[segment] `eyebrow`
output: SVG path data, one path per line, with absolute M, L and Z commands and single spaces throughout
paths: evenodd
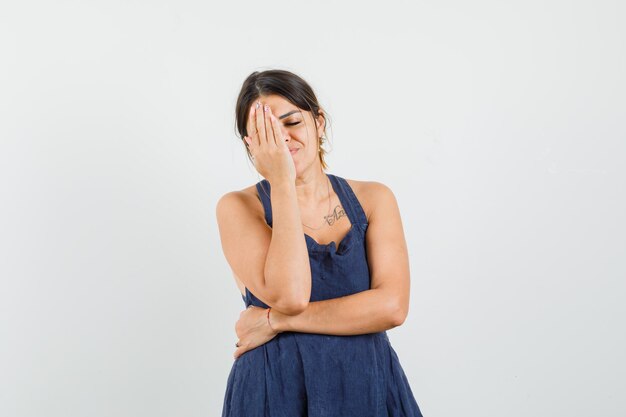
M 301 111 L 298 110 L 293 110 L 289 112 L 284 114 L 281 116 L 279 116 L 279 120 L 285 118 L 290 115 L 294 113 L 297 113 Z

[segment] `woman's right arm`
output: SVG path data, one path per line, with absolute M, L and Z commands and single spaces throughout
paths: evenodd
M 271 200 L 273 224 L 271 229 L 263 217 L 255 214 L 251 207 L 251 196 L 238 191 L 230 192 L 222 196 L 215 207 L 223 252 L 233 271 L 256 297 L 274 309 L 288 315 L 297 315 L 307 308 L 311 292 L 311 273 L 307 247 L 302 227 L 295 186 L 292 182 L 271 184 Z

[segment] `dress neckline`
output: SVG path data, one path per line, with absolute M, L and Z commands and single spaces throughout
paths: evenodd
M 332 189 L 338 197 L 339 201 L 346 216 L 350 222 L 350 227 L 348 231 L 341 239 L 338 244 L 333 241 L 326 244 L 322 244 L 320 243 L 307 233 L 304 233 L 305 237 L 308 238 L 311 244 L 312 245 L 319 248 L 331 248 L 335 250 L 339 249 L 346 240 L 353 232 L 355 228 L 354 225 L 354 219 L 352 219 L 350 214 L 351 212 L 348 207 L 349 202 L 347 198 L 343 194 L 343 193 L 336 185 L 336 178 L 331 174 L 325 173 L 331 184 Z
M 346 181 L 332 174 L 324 172 L 330 181 L 332 189 L 337 195 L 343 209 L 351 225 L 351 227 L 338 243 L 332 241 L 326 244 L 322 244 L 315 240 L 311 235 L 304 233 L 305 240 L 307 243 L 307 249 L 317 252 L 329 252 L 333 254 L 340 252 L 353 239 L 354 235 L 359 228 L 357 225 L 358 221 L 361 217 L 365 219 L 361 207 L 353 207 L 353 204 L 358 205 L 359 203 L 349 185 Z M 266 221 L 271 228 L 273 224 L 271 205 L 271 184 L 265 178 L 257 183 L 257 190 L 264 207 Z M 340 182 L 340 180 L 345 183 L 345 187 Z

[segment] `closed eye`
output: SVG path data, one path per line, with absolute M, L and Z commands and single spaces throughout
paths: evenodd
M 288 123 L 285 123 L 286 126 L 291 126 L 296 125 L 300 123 L 300 121 L 296 122 Z

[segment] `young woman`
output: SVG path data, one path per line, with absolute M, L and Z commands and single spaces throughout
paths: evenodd
M 403 323 L 408 313 L 410 281 L 407 249 L 398 206 L 392 191 L 380 182 L 349 180 L 326 172 L 324 143 L 327 118 L 310 86 L 299 76 L 282 69 L 251 73 L 244 82 L 236 106 L 237 128 L 246 146 L 247 153 L 263 180 L 242 190 L 230 192 L 220 198 L 216 211 L 222 247 L 246 306 L 236 325 L 238 341 L 223 403 L 222 417 L 417 417 L 422 416 L 397 355 L 390 343 L 386 331 Z M 369 105 L 368 113 L 375 114 L 375 105 Z

